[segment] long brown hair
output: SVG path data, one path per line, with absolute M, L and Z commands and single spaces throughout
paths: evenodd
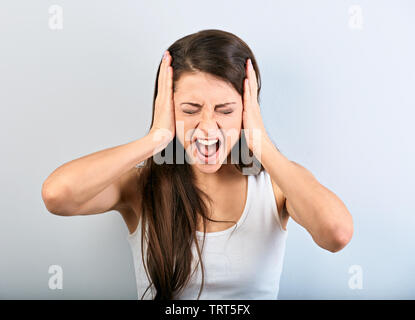
M 198 216 L 202 217 L 204 234 L 206 230 L 206 220 L 220 222 L 209 218 L 208 207 L 205 201 L 212 202 L 208 195 L 196 186 L 193 172 L 190 165 L 185 161 L 181 164 L 176 163 L 176 156 L 185 152 L 181 143 L 174 138 L 162 152 L 169 148 L 173 150 L 173 164 L 154 162 L 154 156 L 147 159 L 139 170 L 139 177 L 137 181 L 141 206 L 140 210 L 141 226 L 141 245 L 147 244 L 147 250 L 146 257 L 143 250 L 142 259 L 150 284 L 142 296 L 141 300 L 149 288 L 153 285 L 156 290 L 155 300 L 166 299 L 172 299 L 185 288 L 191 277 L 192 244 L 195 243 L 202 272 L 202 281 L 197 299 L 200 297 L 204 283 L 204 271 L 201 255 L 205 238 L 200 249 L 196 235 Z M 247 58 L 250 58 L 256 73 L 258 85 L 258 98 L 261 86 L 260 73 L 254 55 L 246 43 L 234 34 L 216 29 L 209 29 L 188 35 L 176 41 L 167 49 L 172 57 L 173 76 L 173 91 L 177 81 L 184 72 L 205 72 L 216 76 L 232 85 L 242 97 L 243 95 L 243 82 L 246 76 L 245 68 Z M 245 137 L 241 133 L 241 137 L 236 144 L 239 158 L 245 150 L 252 159 L 252 153 L 247 149 Z M 158 77 L 160 70 L 161 61 L 157 71 L 154 91 L 152 125 L 154 120 L 154 110 L 158 89 Z M 252 165 L 238 162 L 234 164 L 241 173 L 243 168 Z M 260 171 L 264 169 L 260 163 Z

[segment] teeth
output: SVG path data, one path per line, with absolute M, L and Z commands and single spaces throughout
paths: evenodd
M 209 140 L 197 139 L 197 140 L 199 143 L 207 146 L 215 144 L 218 142 L 218 139 L 213 140 Z

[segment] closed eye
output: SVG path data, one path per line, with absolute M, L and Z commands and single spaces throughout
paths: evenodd
M 193 114 L 197 112 L 197 111 L 183 110 L 184 113 L 189 114 Z
M 198 112 L 198 110 L 193 110 L 195 111 L 189 110 L 183 110 L 184 113 L 189 114 L 193 114 Z M 223 114 L 230 114 L 234 111 L 232 109 L 230 110 L 217 111 Z
M 191 102 L 183 102 L 179 105 L 189 105 L 198 109 L 196 110 L 183 109 L 183 112 L 187 114 L 193 114 L 199 111 L 203 106 L 197 103 Z M 230 105 L 234 105 L 237 103 L 235 102 L 228 102 L 226 103 L 218 104 L 215 106 L 215 110 L 218 111 L 218 109 L 222 109 L 225 108 Z M 231 109 L 228 109 L 220 111 L 222 114 L 230 114 L 234 111 L 231 107 Z

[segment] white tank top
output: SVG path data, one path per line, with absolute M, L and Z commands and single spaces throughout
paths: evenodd
M 236 225 L 222 231 L 207 233 L 202 254 L 202 261 L 204 265 L 204 287 L 199 299 L 227 299 L 231 300 L 236 299 L 278 299 L 280 275 L 282 271 L 286 240 L 288 231 L 282 229 L 272 186 L 269 174 L 264 170 L 258 174 L 248 176 L 248 188 L 244 211 Z M 141 223 L 132 234 L 128 234 L 127 238 L 132 250 L 139 301 L 149 284 L 142 262 L 141 239 Z M 197 299 L 201 283 L 201 272 L 199 264 L 197 271 L 193 275 L 189 283 L 175 299 L 186 299 L 193 300 Z M 197 263 L 198 259 L 195 243 L 193 244 L 193 253 L 192 272 Z M 147 292 L 143 299 L 153 299 L 156 289 L 152 286 Z M 197 236 L 201 248 L 203 233 L 197 231 Z

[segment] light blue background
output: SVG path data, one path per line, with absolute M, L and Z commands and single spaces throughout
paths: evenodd
M 355 233 L 349 245 L 337 254 L 318 248 L 306 230 L 291 220 L 288 224 L 289 233 L 279 295 L 280 299 L 415 299 L 415 215 L 414 204 L 415 176 L 414 127 L 415 87 L 414 3 L 410 1 L 134 1 L 27 1 L 8 0 L 1 2 L 0 17 L 0 139 L 1 145 L 0 298 L 39 299 L 137 299 L 132 257 L 126 238 L 127 229 L 120 215 L 114 211 L 106 214 L 80 217 L 59 217 L 48 213 L 41 199 L 41 183 L 55 168 L 68 161 L 96 151 L 133 141 L 143 136 L 150 125 L 152 97 L 157 66 L 163 51 L 178 38 L 203 29 L 215 28 L 233 32 L 247 42 L 258 60 L 263 82 L 261 104 L 267 130 L 284 155 L 308 168 L 321 183 L 337 194 L 344 202 L 354 218 Z M 54 4 L 63 6 L 63 30 L 50 30 L 48 7 Z M 63 267 L 63 290 L 50 290 L 48 269 L 53 263 Z M 363 30 L 349 28 L 350 5 L 361 5 L 363 17 Z M 363 272 L 363 289 L 349 289 L 351 265 L 361 265 Z

